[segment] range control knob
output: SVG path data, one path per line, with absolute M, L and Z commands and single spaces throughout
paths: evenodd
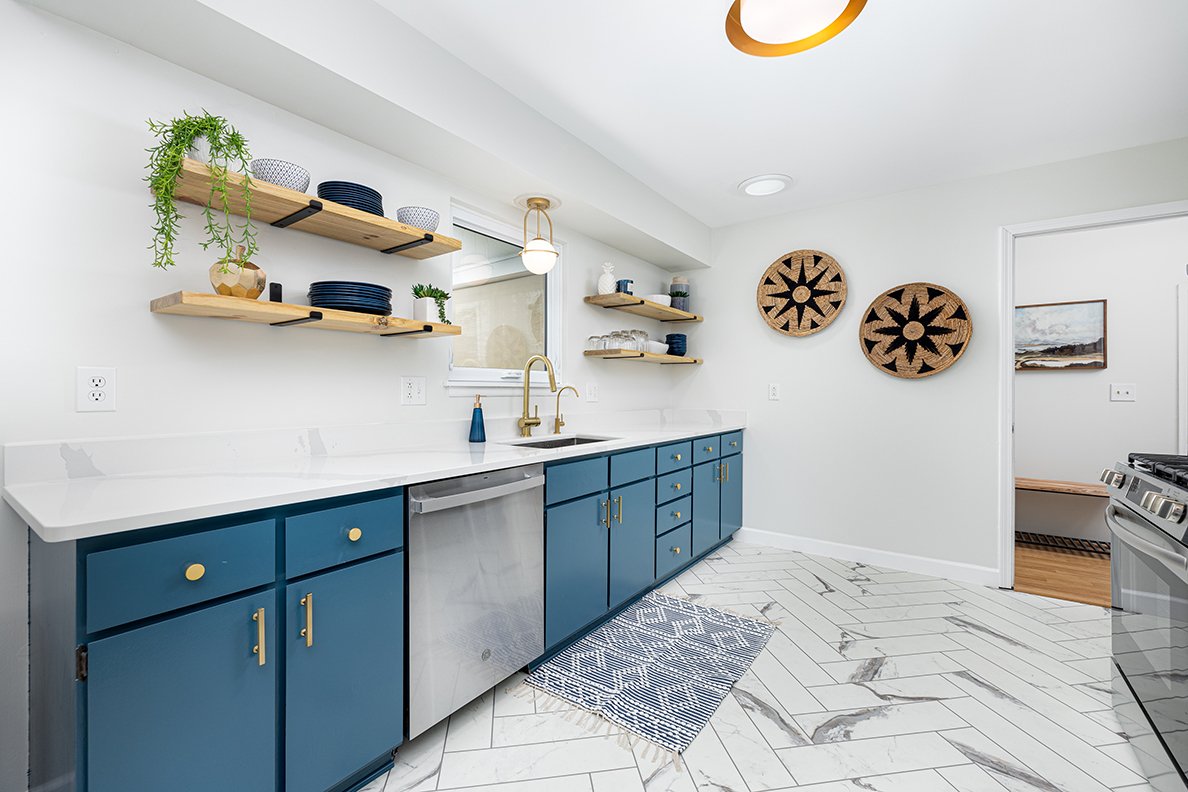
M 1104 483 L 1109 487 L 1118 488 L 1122 487 L 1125 483 L 1127 477 L 1123 474 L 1117 471 L 1107 468 L 1102 473 L 1099 480 Z
M 1151 513 L 1160 518 L 1174 523 L 1178 523 L 1182 521 L 1185 515 L 1186 508 L 1185 504 L 1165 496 L 1158 496 L 1152 500 L 1152 502 L 1148 509 Z

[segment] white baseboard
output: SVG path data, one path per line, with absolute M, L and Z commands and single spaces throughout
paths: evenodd
M 1000 580 L 999 569 L 845 544 L 746 527 L 742 527 L 735 535 L 735 541 L 763 545 L 894 569 L 977 584 L 998 587 Z

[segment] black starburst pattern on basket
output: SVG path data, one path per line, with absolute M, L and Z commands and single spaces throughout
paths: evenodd
M 971 334 L 972 328 L 964 303 L 948 290 L 928 284 L 912 284 L 886 292 L 872 303 L 864 319 L 861 336 L 866 355 L 873 363 L 896 376 L 916 378 L 935 373 L 951 365 L 963 353 Z
M 759 304 L 765 320 L 770 326 L 787 334 L 807 335 L 822 329 L 831 322 L 845 301 L 845 280 L 840 268 L 832 258 L 817 251 L 796 251 L 775 262 L 764 274 L 759 287 Z

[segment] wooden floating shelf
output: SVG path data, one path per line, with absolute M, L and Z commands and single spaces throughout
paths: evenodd
M 261 301 L 215 294 L 181 291 L 152 300 L 150 307 L 153 313 L 198 317 L 218 318 L 283 327 L 297 327 L 364 334 L 383 337 L 401 337 L 419 339 L 461 335 L 461 326 L 418 321 L 395 317 L 384 317 L 354 312 L 275 302 Z
M 1108 489 L 1104 484 L 1063 481 L 1016 477 L 1015 486 L 1017 490 L 1033 491 L 1097 497 L 1109 497 Z
M 701 358 L 696 358 L 623 349 L 607 349 L 605 350 L 586 350 L 583 354 L 587 357 L 594 357 L 613 360 L 624 360 L 665 365 L 697 365 L 703 362 Z
M 703 322 L 703 316 L 673 308 L 632 295 L 617 293 L 612 294 L 588 296 L 584 298 L 585 302 L 599 307 L 619 310 L 639 316 L 658 320 L 664 322 Z
M 461 241 L 403 224 L 390 219 L 253 178 L 251 187 L 252 219 L 279 227 L 287 227 L 388 253 L 394 253 L 414 259 L 424 259 L 461 250 Z M 191 159 L 184 159 L 176 184 L 176 199 L 204 206 L 210 198 L 212 175 L 209 166 Z M 239 216 L 246 215 L 242 195 L 243 175 L 229 171 L 227 176 L 230 211 Z

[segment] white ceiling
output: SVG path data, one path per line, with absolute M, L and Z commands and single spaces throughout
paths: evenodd
M 1183 0 L 871 0 L 858 20 L 834 40 L 808 52 L 777 59 L 754 58 L 735 51 L 726 41 L 722 27 L 730 0 L 602 0 L 598 2 L 559 2 L 555 0 L 376 0 L 398 16 L 705 223 L 715 227 L 792 210 L 1188 136 L 1188 3 Z M 734 188 L 745 177 L 779 171 L 796 179 L 793 189 L 772 198 L 740 196 Z M 432 74 L 409 74 L 406 79 L 433 80 Z

